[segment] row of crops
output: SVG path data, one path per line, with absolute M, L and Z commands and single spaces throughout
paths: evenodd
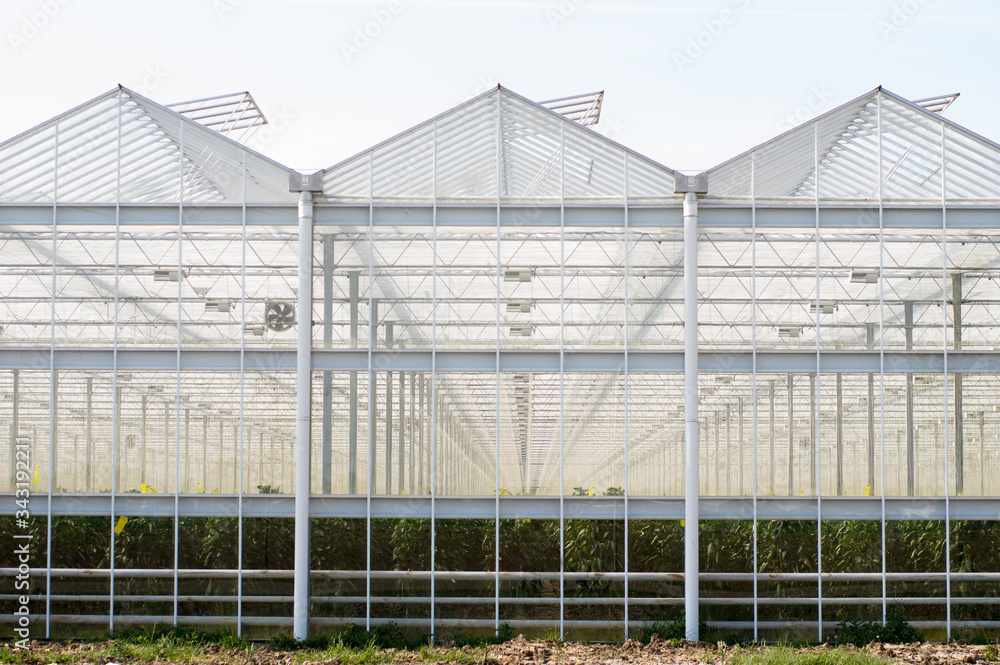
M 397 519 L 312 519 L 312 566 L 315 571 L 357 571 L 355 576 L 317 574 L 312 588 L 314 617 L 420 619 L 430 616 L 431 580 L 424 574 L 366 579 L 365 571 L 427 571 L 435 567 L 435 616 L 442 619 L 494 619 L 495 579 L 491 574 L 471 579 L 448 575 L 455 571 L 541 573 L 500 579 L 501 619 L 559 620 L 560 564 L 567 573 L 623 572 L 627 565 L 630 573 L 678 573 L 683 571 L 683 527 L 678 521 L 630 520 L 627 525 L 621 520 L 565 520 L 561 535 L 559 520 L 449 520 Z M 238 591 L 242 590 L 242 616 L 283 617 L 291 616 L 292 577 L 273 573 L 293 569 L 294 521 L 282 518 L 243 518 L 227 518 L 174 518 L 134 517 L 112 523 L 108 517 L 62 516 L 52 518 L 52 568 L 108 569 L 112 559 L 110 533 L 115 530 L 114 568 L 170 571 L 175 568 L 207 571 L 179 579 L 180 616 L 236 616 Z M 804 621 L 818 618 L 816 579 L 773 579 L 772 573 L 882 573 L 883 531 L 880 522 L 858 521 L 816 521 L 758 521 L 756 537 L 758 616 L 759 621 Z M 895 521 L 884 525 L 885 570 L 894 573 L 955 573 L 1000 572 L 1000 522 L 951 521 L 949 550 L 944 521 Z M 701 523 L 701 569 L 703 573 L 749 573 L 756 569 L 753 522 L 726 520 Z M 570 575 L 563 583 L 564 619 L 623 621 L 624 579 Z M 116 614 L 168 616 L 173 614 L 174 575 L 121 575 L 115 580 Z M 881 618 L 882 580 L 823 581 L 824 621 Z M 678 576 L 650 580 L 640 577 L 629 581 L 630 620 L 671 621 L 679 616 L 684 589 Z M 710 578 L 702 582 L 703 618 L 709 621 L 751 621 L 753 580 Z M 54 575 L 52 614 L 108 614 L 108 577 L 65 578 Z M 944 576 L 931 580 L 889 579 L 884 593 L 901 600 L 906 619 L 943 621 L 946 617 Z M 998 621 L 999 604 L 966 603 L 963 599 L 996 597 L 997 581 L 952 580 L 952 620 Z M 37 518 L 32 525 L 32 566 L 43 567 L 48 555 L 46 520 Z M 241 568 L 270 573 L 241 580 L 222 572 Z M 0 538 L 14 534 L 13 518 L 0 518 Z M 17 567 L 12 552 L 0 552 L 1 567 Z M 44 578 L 32 582 L 41 603 Z M 13 601 L 4 596 L 4 614 Z

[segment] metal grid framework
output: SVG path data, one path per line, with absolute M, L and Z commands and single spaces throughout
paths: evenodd
M 895 602 L 919 611 L 918 628 L 997 630 L 1000 621 L 982 616 L 995 598 L 1000 568 L 959 567 L 956 537 L 1000 520 L 1000 455 L 997 206 L 1000 202 L 1000 147 L 940 116 L 955 96 L 912 102 L 879 88 L 708 171 L 709 189 L 695 209 L 698 235 L 686 237 L 673 171 L 594 132 L 603 93 L 536 103 L 498 87 L 322 172 L 321 191 L 290 193 L 302 176 L 203 126 L 239 131 L 257 123 L 252 98 L 215 98 L 170 109 L 120 87 L 0 145 L 0 419 L 9 427 L 0 482 L 0 525 L 13 531 L 16 450 L 30 450 L 37 549 L 32 562 L 33 616 L 52 635 L 131 623 L 227 624 L 250 632 L 392 622 L 426 631 L 560 628 L 560 634 L 619 635 L 676 610 L 684 598 L 678 522 L 685 517 L 685 390 L 697 389 L 698 503 L 702 532 L 701 604 L 714 624 L 763 637 L 798 629 L 820 639 L 843 618 L 882 617 Z M 916 570 L 893 559 L 909 528 L 922 529 L 941 559 Z M 685 304 L 697 307 L 698 373 L 685 372 Z M 868 531 L 866 548 L 847 559 L 832 545 L 849 524 Z M 697 300 L 686 299 L 683 281 L 685 242 L 697 256 Z M 721 564 L 709 541 L 747 553 L 743 563 Z M 767 541 L 779 552 L 798 547 L 801 562 L 762 559 Z M 615 551 L 596 555 L 583 544 L 603 540 Z M 1 575 L 12 580 L 17 565 L 7 556 Z M 226 103 L 227 120 L 205 110 Z M 473 538 L 483 551 L 463 560 Z

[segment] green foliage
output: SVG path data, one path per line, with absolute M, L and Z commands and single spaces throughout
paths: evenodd
M 686 619 L 683 609 L 679 617 L 668 623 L 660 622 L 654 622 L 644 627 L 636 638 L 639 642 L 649 644 L 654 636 L 666 641 L 673 642 L 685 639 L 686 633 Z M 699 621 L 699 634 L 702 640 L 710 642 L 715 641 L 719 636 L 718 632 L 711 628 L 703 621 Z
M 742 649 L 735 650 L 726 665 L 887 665 L 893 661 L 863 651 L 850 651 L 842 649 L 828 649 L 804 651 L 783 646 L 777 647 Z
M 455 633 L 449 636 L 451 641 L 455 647 L 472 646 L 484 646 L 504 643 L 515 637 L 515 632 L 509 623 L 503 623 L 500 627 L 498 634 L 486 635 L 487 636 L 459 633 Z
M 6 646 L 0 646 L 0 663 L 15 665 L 18 665 L 25 662 L 25 651 L 21 650 L 15 650 L 14 648 Z
M 1000 660 L 1000 653 L 998 653 L 998 647 L 995 645 L 989 645 L 984 651 L 984 658 L 986 661 L 993 662 Z
M 837 642 L 844 644 L 852 644 L 856 646 L 864 646 L 874 642 L 885 643 L 907 643 L 920 641 L 920 636 L 904 618 L 902 610 L 899 606 L 891 606 L 887 613 L 885 625 L 877 621 L 849 621 L 840 623 L 840 631 L 837 636 Z
M 205 631 L 186 626 L 168 626 L 155 624 L 151 626 L 126 627 L 106 633 L 106 639 L 122 644 L 133 645 L 157 645 L 166 646 L 189 647 L 216 645 L 222 648 L 244 648 L 251 643 L 230 631 Z

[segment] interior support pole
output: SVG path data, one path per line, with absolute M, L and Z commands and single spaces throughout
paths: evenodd
M 348 468 L 349 482 L 349 494 L 357 494 L 358 455 L 357 450 L 358 415 L 358 373 L 355 369 L 349 373 L 349 419 L 348 428 L 349 444 L 348 448 L 349 460 Z M 358 308 L 360 273 L 352 271 L 349 276 L 350 347 L 353 349 L 358 347 L 359 325 Z
M 208 414 L 203 415 L 202 440 L 202 469 L 201 492 L 207 492 L 207 463 L 208 457 L 207 444 Z
M 726 473 L 726 494 L 732 497 L 731 477 L 732 459 L 732 435 L 731 412 L 731 404 L 727 403 L 726 408 L 726 453 L 725 457 Z
M 295 490 L 294 551 L 293 618 L 294 639 L 301 641 L 308 637 L 309 621 L 310 547 L 309 503 L 311 490 L 311 368 L 312 326 L 313 200 L 311 191 L 301 191 L 298 209 L 298 264 L 299 288 L 298 292 L 297 363 L 296 447 Z
M 415 457 L 415 432 L 416 425 L 415 410 L 416 396 L 415 389 L 416 381 L 414 372 L 410 372 L 409 413 L 409 429 L 408 433 L 409 445 L 408 455 L 409 463 L 409 467 L 408 490 L 410 494 L 416 494 L 415 475 L 416 470 Z
M 425 459 L 425 430 L 426 424 L 425 397 L 426 393 L 425 388 L 425 379 L 424 372 L 418 373 L 419 387 L 419 408 L 418 465 L 417 471 L 418 481 L 418 494 L 425 494 L 425 467 L 424 463 Z
M 843 496 L 843 400 L 842 373 L 837 372 L 836 375 L 836 422 L 835 426 L 836 432 L 836 488 L 837 496 Z
M 985 448 L 985 430 L 984 426 L 985 422 L 985 411 L 979 411 L 978 416 L 979 442 L 980 452 L 979 460 L 980 476 L 980 496 L 985 496 L 985 481 L 987 470 Z
M 697 255 L 698 251 L 698 201 L 695 192 L 686 192 L 684 198 L 683 208 L 684 246 L 684 311 L 685 425 L 685 518 L 684 535 L 685 551 L 684 584 L 685 606 L 685 637 L 691 641 L 697 641 L 699 637 L 699 476 L 698 331 Z
M 10 438 L 10 475 L 11 489 L 16 488 L 16 440 L 19 435 L 19 369 L 12 369 L 12 416 Z M 90 430 L 92 383 L 92 378 L 88 378 L 87 405 L 87 491 L 90 491 L 91 465 L 92 450 L 91 449 Z
M 147 451 L 147 396 L 142 394 L 141 401 L 141 433 L 140 456 L 140 483 L 143 484 L 147 483 L 146 469 Z
M 739 495 L 744 497 L 744 457 L 743 453 L 744 431 L 744 398 L 740 395 L 738 407 L 738 436 L 737 440 L 738 452 L 738 466 L 739 482 L 738 480 Z M 756 459 L 753 463 L 756 464 Z
M 810 480 L 810 495 L 816 495 L 818 484 L 816 474 L 816 464 L 817 448 L 816 425 L 817 383 L 817 375 L 814 373 L 810 375 L 810 407 L 809 411 L 810 433 L 809 437 L 810 445 L 810 456 L 809 454 L 810 470 L 809 474 Z
M 185 406 L 184 413 L 185 418 L 184 453 L 184 492 L 190 492 L 190 408 Z
M 786 382 L 787 390 L 787 413 L 788 435 L 788 459 L 787 478 L 788 496 L 794 496 L 794 436 L 795 432 L 794 421 L 794 394 L 793 375 L 788 373 Z
M 369 382 L 368 391 L 368 404 L 369 408 L 367 434 L 368 470 L 366 480 L 367 486 L 373 495 L 378 493 L 377 474 L 378 455 L 377 432 L 378 373 L 374 368 L 374 365 L 369 365 L 368 378 Z M 368 340 L 369 348 L 374 350 L 378 345 L 378 338 L 377 333 L 379 317 L 379 300 L 373 297 L 369 297 L 369 317 Z
M 88 376 L 87 383 L 85 437 L 86 459 L 85 487 L 87 492 L 94 492 L 92 475 L 94 456 L 92 433 L 92 412 L 93 378 Z M 16 436 L 17 418 L 17 374 L 18 370 L 14 370 L 14 427 Z
M 392 494 L 393 440 L 392 432 L 393 428 L 393 371 L 386 371 L 386 391 L 385 412 L 386 416 L 385 427 L 385 494 Z M 390 350 L 393 346 L 393 324 L 388 322 L 385 325 L 385 347 Z
M 916 480 L 915 467 L 915 455 L 916 451 L 913 412 L 913 390 L 914 384 L 912 372 L 907 372 L 905 376 L 906 385 L 905 394 L 906 428 L 905 426 L 906 444 L 907 495 L 914 496 Z M 913 328 L 914 324 L 913 303 L 909 301 L 904 303 L 904 321 L 905 345 L 907 350 L 913 350 Z
M 332 494 L 332 372 L 323 371 L 322 411 L 322 494 L 327 495 Z M 334 245 L 334 235 L 327 234 L 322 237 L 323 261 L 323 282 L 324 286 L 323 303 L 323 348 L 328 349 L 332 347 L 333 291 Z
M 775 473 L 776 466 L 775 447 L 775 380 L 771 379 L 769 382 L 769 389 L 768 393 L 769 397 L 769 470 L 770 494 L 774 495 L 776 490 Z
M 406 422 L 405 415 L 405 404 L 404 397 L 406 384 L 405 382 L 406 372 L 399 372 L 398 426 L 399 439 L 398 450 L 397 483 L 397 494 L 402 495 L 405 489 L 405 445 L 406 437 L 405 426 Z
M 868 468 L 867 495 L 875 492 L 875 467 L 874 463 L 875 453 L 874 390 L 874 374 L 869 372 L 867 376 L 867 414 L 868 436 L 867 446 Z M 875 348 L 875 324 L 867 324 L 866 347 L 869 351 Z
M 964 495 L 964 451 L 963 408 L 963 378 L 961 372 L 955 372 L 954 377 L 954 409 L 955 451 L 956 495 Z M 953 292 L 953 322 L 954 350 L 962 350 L 962 273 L 956 273 L 952 276 Z

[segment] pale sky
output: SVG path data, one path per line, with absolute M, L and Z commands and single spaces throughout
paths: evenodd
M 164 104 L 248 89 L 271 121 L 273 131 L 250 145 L 287 166 L 307 171 L 328 167 L 499 83 L 535 101 L 605 89 L 604 112 L 598 130 L 673 169 L 706 169 L 818 114 L 881 85 L 911 100 L 959 91 L 963 95 L 945 115 L 992 140 L 1000 140 L 1000 3 L 996 0 L 633 0 L 564 0 L 558 1 L 510 0 L 4 0 L 0 6 L 0 71 L 4 80 L 0 120 L 0 140 L 4 140 L 115 87 L 119 83 Z

